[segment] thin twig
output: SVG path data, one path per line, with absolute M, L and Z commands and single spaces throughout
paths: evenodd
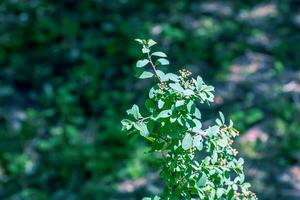
M 152 62 L 151 56 L 149 52 L 146 54 L 148 55 L 148 59 L 152 67 L 154 72 L 155 72 L 155 74 L 161 84 L 163 82 L 159 76 L 157 72 L 155 64 Z

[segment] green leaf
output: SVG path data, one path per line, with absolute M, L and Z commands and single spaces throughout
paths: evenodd
M 146 139 L 153 143 L 154 141 L 155 143 L 155 138 L 151 137 L 147 136 L 149 137 L 146 137 Z
M 195 127 L 193 127 L 192 131 L 197 132 L 201 132 L 202 130 L 201 131 L 202 125 L 201 121 L 197 119 L 193 119 L 194 124 L 195 122 Z
M 224 148 L 225 147 L 228 145 L 228 142 L 226 138 L 222 138 L 218 140 L 217 143 L 218 145 Z
M 194 91 L 190 90 L 192 89 L 187 89 L 185 90 L 184 90 L 183 94 L 187 96 L 189 96 L 194 95 Z
M 239 183 L 242 184 L 245 180 L 245 175 L 244 174 L 240 174 L 239 176 L 240 178 Z
M 222 126 L 223 124 L 220 119 L 216 119 L 215 122 L 218 124 L 216 125 Z
M 207 181 L 207 176 L 204 172 L 198 181 L 197 184 L 200 188 L 201 187 L 205 186 L 205 185 Z
M 142 73 L 139 77 L 140 79 L 144 79 L 153 77 L 154 74 L 150 72 L 145 71 L 143 72 Z
M 154 111 L 155 105 L 153 101 L 149 99 L 148 98 L 145 102 L 145 106 L 147 110 L 151 113 Z
M 165 53 L 161 52 L 155 52 L 151 54 L 152 56 L 163 57 L 167 57 L 167 55 Z
M 246 188 L 252 187 L 251 186 L 251 184 L 247 182 L 245 182 L 244 184 L 243 182 L 243 187 Z
M 217 126 L 214 126 L 210 127 L 207 129 L 206 130 L 207 135 L 210 137 L 218 134 L 219 130 L 219 127 Z
M 148 129 L 145 123 L 141 122 L 136 122 L 133 124 L 136 129 L 140 131 L 140 135 L 144 137 L 146 137 L 150 134 L 149 133 Z
M 150 51 L 150 49 L 145 47 L 143 47 L 142 50 L 143 53 L 149 53 Z
M 220 118 L 222 122 L 223 125 L 225 123 L 225 119 L 223 113 L 219 111 Z
M 210 191 L 209 196 L 209 200 L 215 200 L 215 194 L 216 192 L 214 188 L 213 187 Z
M 223 188 L 218 188 L 216 192 L 217 198 L 220 198 L 225 192 Z
M 202 88 L 202 90 L 206 92 L 210 92 L 214 91 L 214 87 L 209 85 L 203 85 Z
M 214 91 L 215 88 L 212 86 L 207 86 L 206 91 L 206 92 L 210 92 Z
M 193 138 L 190 133 L 186 133 L 182 141 L 182 147 L 185 151 L 186 150 L 192 147 L 193 143 Z
M 239 167 L 243 167 L 242 166 L 244 163 L 244 159 L 243 158 L 239 158 L 238 163 L 237 163 Z
M 158 75 L 162 81 L 168 81 L 168 79 L 165 74 L 165 73 L 160 70 L 156 70 L 156 71 Z
M 134 40 L 141 44 L 143 44 L 143 41 L 140 39 L 136 39 Z
M 198 94 L 203 101 L 207 100 L 207 96 L 206 93 L 202 92 L 201 92 Z
M 178 83 L 170 83 L 169 86 L 173 89 L 179 92 L 184 92 L 184 90 L 182 86 Z
M 166 79 L 167 77 L 170 81 L 171 80 L 175 82 L 179 82 L 180 81 L 179 76 L 178 76 L 175 74 L 171 73 L 167 73 L 166 75 Z
M 128 116 L 129 115 L 131 115 L 136 119 L 138 119 L 142 117 L 140 113 L 139 112 L 139 108 L 135 103 L 130 110 L 129 108 L 127 111 Z
M 158 62 L 162 65 L 169 65 L 169 61 L 167 59 L 163 58 L 160 58 L 156 61 Z
M 156 119 L 163 118 L 167 118 L 171 116 L 172 112 L 171 110 L 165 110 L 161 111 L 157 116 Z
M 123 119 L 121 122 L 122 126 L 122 131 L 125 130 L 130 130 L 132 127 L 132 121 L 131 121 L 127 119 Z
M 142 60 L 138 60 L 136 64 L 136 67 L 140 68 L 146 66 L 149 62 L 149 60 L 148 59 L 144 59 Z
M 146 124 L 147 126 L 148 131 L 151 132 L 153 131 L 154 123 L 154 121 L 150 120 L 146 122 L 148 123 Z
M 164 101 L 160 99 L 158 102 L 158 108 L 161 109 L 164 105 L 165 102 Z
M 233 190 L 237 191 L 238 190 L 238 186 L 236 184 L 232 184 L 232 186 Z
M 183 105 L 184 105 L 185 101 L 183 100 L 177 100 L 175 103 L 175 107 L 179 107 Z
M 207 100 L 207 101 L 212 102 L 214 102 L 214 94 L 210 92 L 207 92 L 207 97 L 208 95 Z
M 201 135 L 198 135 L 194 137 L 193 142 L 193 144 L 200 152 L 203 148 L 203 140 Z
M 211 157 L 211 161 L 213 165 L 214 164 L 217 162 L 218 156 L 217 151 L 214 151 Z
M 232 128 L 233 126 L 233 121 L 231 119 L 229 122 L 229 128 Z
M 177 118 L 178 123 L 182 126 L 183 126 L 183 121 L 182 116 L 181 116 Z
M 157 92 L 157 90 L 153 87 L 152 87 L 149 92 L 149 98 L 152 99 L 153 99 L 155 95 Z
M 234 191 L 231 187 L 227 194 L 227 198 L 230 200 L 234 197 Z
M 150 47 L 156 44 L 157 44 L 154 40 L 150 39 L 148 41 L 148 47 Z
M 200 91 L 201 90 L 204 83 L 201 77 L 199 76 L 197 76 L 196 85 L 197 92 L 198 91 Z
M 196 118 L 201 119 L 201 113 L 199 109 L 197 108 L 195 108 L 195 110 L 194 114 L 193 114 Z
M 176 117 L 172 118 L 174 117 L 170 117 L 170 122 L 173 123 L 178 119 Z
M 161 198 L 157 196 L 155 196 L 153 200 L 160 200 Z
M 187 109 L 189 113 L 194 113 L 196 108 L 196 107 L 193 101 L 191 99 L 187 105 Z

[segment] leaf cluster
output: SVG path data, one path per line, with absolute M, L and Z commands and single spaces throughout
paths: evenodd
M 185 69 L 180 70 L 178 74 L 170 73 L 165 73 L 157 68 L 161 66 L 170 64 L 165 53 L 158 51 L 151 51 L 156 42 L 152 40 L 146 40 L 136 39 L 136 41 L 142 45 L 142 52 L 146 58 L 137 61 L 136 67 L 144 69 L 139 77 L 140 79 L 155 78 L 157 81 L 149 92 L 149 97 L 145 102 L 145 106 L 147 110 L 147 114 L 141 114 L 138 105 L 133 105 L 127 112 L 130 118 L 122 120 L 123 130 L 127 131 L 131 134 L 138 134 L 150 141 L 151 148 L 152 152 L 159 152 L 162 156 L 157 162 L 161 170 L 160 175 L 165 185 L 162 197 L 167 200 L 186 199 L 256 199 L 255 194 L 249 190 L 250 184 L 245 181 L 243 170 L 244 159 L 240 158 L 236 158 L 238 151 L 231 146 L 235 137 L 240 133 L 233 127 L 233 121 L 226 121 L 224 116 L 220 111 L 219 116 L 211 126 L 205 127 L 201 123 L 202 117 L 201 112 L 196 103 L 204 104 L 208 104 L 214 101 L 214 87 L 206 84 L 200 76 L 193 78 L 191 77 L 192 73 Z M 146 68 L 150 66 L 151 72 Z M 158 200 L 160 196 L 153 199 Z

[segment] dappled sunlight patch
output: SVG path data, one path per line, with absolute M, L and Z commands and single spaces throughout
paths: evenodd
M 211 1 L 213 2 L 205 2 L 200 5 L 200 10 L 205 13 L 208 13 L 214 15 L 227 16 L 231 16 L 233 13 L 233 9 L 231 5 L 229 3 L 225 2 L 215 1 Z
M 251 23 L 261 23 L 261 22 L 266 20 L 270 17 L 274 17 L 278 14 L 277 7 L 275 3 L 269 3 L 267 4 L 263 4 L 255 7 L 251 10 L 247 10 L 240 13 L 240 19 L 245 20 Z

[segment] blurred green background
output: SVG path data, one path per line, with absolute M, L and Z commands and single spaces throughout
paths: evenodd
M 134 78 L 136 60 L 141 58 L 139 47 L 133 40 L 137 38 L 152 38 L 158 42 L 158 48 L 168 53 L 171 64 L 168 70 L 175 72 L 182 67 L 188 69 L 196 75 L 201 75 L 206 82 L 216 86 L 216 103 L 206 110 L 202 111 L 207 120 L 221 110 L 232 119 L 242 134 L 236 143 L 241 155 L 245 157 L 247 177 L 260 199 L 300 199 L 300 28 L 300 2 L 296 0 L 247 0 L 241 1 L 229 0 L 215 1 L 157 0 L 149 1 L 127 0 L 1 0 L 0 8 L 0 200 L 135 200 L 161 191 L 161 185 L 156 171 L 151 168 L 151 157 L 146 154 L 147 144 L 142 140 L 128 137 L 120 131 L 120 121 L 133 103 L 142 104 L 152 82 L 140 81 Z

